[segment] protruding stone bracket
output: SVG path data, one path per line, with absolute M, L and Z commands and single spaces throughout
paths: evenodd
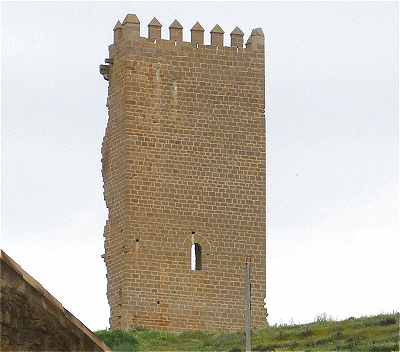
M 103 65 L 100 65 L 99 69 L 100 73 L 103 77 L 105 80 L 109 81 L 110 67 L 110 65 L 106 65 L 102 64 Z

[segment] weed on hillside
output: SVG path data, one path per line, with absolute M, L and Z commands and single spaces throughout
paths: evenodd
M 252 337 L 253 351 L 359 351 L 372 352 L 399 351 L 399 312 L 389 314 L 381 314 L 376 316 L 356 318 L 351 318 L 341 321 L 334 321 L 324 316 L 318 317 L 315 322 L 307 324 L 279 325 L 272 326 L 254 331 Z M 126 332 L 102 330 L 95 333 L 114 351 L 222 351 L 235 352 L 244 351 L 244 338 L 243 333 L 201 332 L 188 332 L 176 333 L 139 329 Z

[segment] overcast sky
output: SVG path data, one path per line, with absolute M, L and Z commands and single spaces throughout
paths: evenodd
M 398 250 L 400 246 L 398 207 L 398 5 L 393 2 L 306 2 L 234 2 L 162 2 L 40 3 L 2 2 L 1 153 L 1 231 L 1 247 L 37 279 L 90 329 L 107 328 L 109 312 L 106 296 L 105 264 L 100 256 L 103 252 L 103 228 L 107 215 L 102 193 L 101 162 L 100 148 L 107 120 L 106 102 L 107 84 L 98 72 L 98 67 L 108 55 L 107 47 L 112 41 L 114 23 L 129 13 L 136 13 L 141 21 L 142 36 L 147 35 L 147 24 L 155 15 L 163 25 L 163 37 L 167 38 L 168 26 L 176 17 L 184 27 L 184 39 L 189 41 L 190 29 L 198 19 L 206 30 L 205 42 L 209 44 L 209 32 L 217 22 L 225 31 L 226 45 L 232 28 L 238 26 L 244 31 L 246 40 L 252 28 L 262 27 L 266 37 L 266 64 L 268 151 L 267 303 L 270 323 L 312 321 L 316 315 L 324 312 L 336 318 L 372 314 L 399 309 Z

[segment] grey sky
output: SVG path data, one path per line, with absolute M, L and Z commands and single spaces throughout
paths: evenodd
M 312 320 L 318 313 L 325 312 L 338 318 L 398 309 L 400 286 L 396 278 L 399 241 L 398 196 L 398 6 L 395 2 L 253 2 L 184 2 L 127 2 L 2 3 L 2 9 L 2 224 L 1 246 L 92 330 L 108 326 L 105 268 L 100 256 L 104 252 L 102 235 L 106 217 L 102 191 L 100 147 L 107 119 L 106 108 L 107 83 L 98 72 L 98 67 L 107 56 L 107 47 L 112 41 L 114 23 L 129 13 L 136 13 L 141 21 L 142 36 L 147 35 L 147 24 L 155 15 L 163 25 L 163 37 L 167 38 L 168 26 L 176 17 L 184 27 L 184 39 L 189 41 L 190 29 L 198 19 L 206 30 L 206 44 L 209 40 L 208 33 L 217 22 L 225 31 L 226 45 L 232 28 L 238 25 L 244 31 L 246 40 L 253 27 L 262 27 L 266 37 L 267 70 L 268 192 L 267 302 L 271 322 Z

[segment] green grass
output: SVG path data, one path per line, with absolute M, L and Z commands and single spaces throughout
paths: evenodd
M 277 325 L 253 331 L 252 342 L 253 351 L 368 351 L 372 352 L 379 351 L 399 351 L 399 312 L 390 314 L 381 314 L 376 316 L 353 318 L 341 321 L 334 321 L 319 317 L 316 322 L 308 324 L 292 325 Z M 155 331 L 143 329 L 139 329 L 127 332 L 102 330 L 95 333 L 114 351 L 231 351 L 244 351 L 244 338 L 243 333 L 197 332 L 172 333 L 163 331 Z

